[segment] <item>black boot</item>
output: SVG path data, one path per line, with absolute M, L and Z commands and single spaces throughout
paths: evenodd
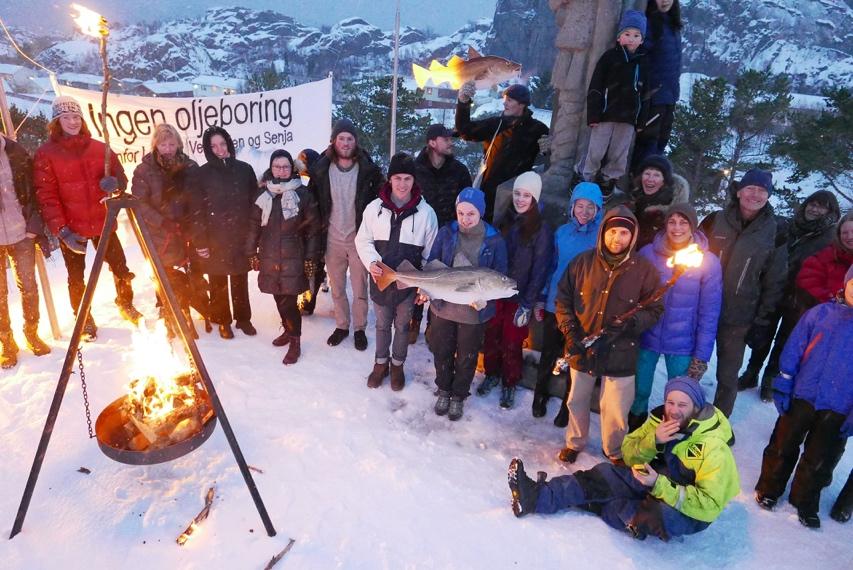
M 762 402 L 768 403 L 773 401 L 773 394 L 772 383 L 774 375 L 769 375 L 765 373 L 765 374 L 762 378 L 759 395 Z
M 744 373 L 738 378 L 738 391 L 748 390 L 758 386 L 758 378 L 761 370 L 760 368 L 748 367 Z
M 567 427 L 568 423 L 568 410 L 566 405 L 566 401 L 564 400 L 558 412 L 553 421 L 554 425 L 559 428 L 563 428 Z
M 545 472 L 538 472 L 537 481 L 532 480 L 525 472 L 522 460 L 513 457 L 508 469 L 508 484 L 511 491 L 512 498 L 511 502 L 513 512 L 516 517 L 521 517 L 534 512 L 540 489 L 547 476 Z
M 629 413 L 628 418 L 628 434 L 636 430 L 643 425 L 648 417 L 648 414 L 642 414 L 636 415 L 632 413 Z
M 535 393 L 532 405 L 532 415 L 537 418 L 542 417 L 547 413 L 547 409 L 548 393 Z
M 853 470 L 846 483 L 832 508 L 830 515 L 831 518 L 841 523 L 849 521 L 851 517 L 851 511 L 853 511 Z

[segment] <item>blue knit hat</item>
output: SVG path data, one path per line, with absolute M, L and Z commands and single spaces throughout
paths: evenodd
M 531 99 L 530 90 L 525 85 L 519 84 L 513 84 L 506 89 L 503 94 L 507 97 L 525 105 L 530 105 Z
M 456 200 L 456 206 L 460 203 L 465 202 L 472 204 L 479 212 L 481 217 L 485 214 L 485 195 L 481 190 L 471 187 L 461 190 Z
M 647 21 L 645 15 L 639 11 L 635 10 L 626 10 L 623 14 L 620 20 L 617 33 L 617 37 L 625 30 L 629 28 L 637 29 L 644 38 L 646 34 Z
M 706 401 L 705 395 L 699 382 L 688 376 L 679 376 L 669 380 L 665 386 L 664 394 L 665 398 L 673 390 L 682 392 L 687 395 L 692 401 L 697 410 L 704 408 Z
M 747 186 L 758 186 L 764 188 L 769 194 L 773 194 L 772 174 L 768 171 L 758 168 L 754 168 L 747 171 L 742 178 L 738 185 L 738 188 L 743 188 Z

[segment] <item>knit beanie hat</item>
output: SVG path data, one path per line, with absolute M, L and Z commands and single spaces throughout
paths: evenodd
M 538 203 L 541 195 L 542 184 L 540 175 L 533 171 L 527 171 L 516 177 L 513 186 L 513 190 L 518 189 L 524 189 L 531 193 Z
M 644 14 L 636 10 L 626 10 L 623 14 L 620 20 L 617 34 L 617 38 L 625 29 L 632 28 L 638 30 L 644 38 L 646 35 L 646 29 L 647 21 Z
M 344 118 L 338 120 L 335 124 L 333 128 L 331 137 L 331 141 L 334 141 L 338 135 L 344 132 L 351 134 L 357 141 L 358 137 L 356 129 L 353 123 L 348 119 Z
M 659 155 L 649 155 L 641 162 L 638 168 L 635 172 L 641 175 L 646 169 L 651 168 L 658 170 L 663 174 L 664 180 L 664 184 L 667 186 L 673 186 L 672 170 L 672 166 L 670 162 L 666 157 Z
M 665 398 L 673 390 L 682 392 L 690 398 L 697 410 L 701 410 L 706 404 L 706 399 L 700 383 L 688 376 L 679 376 L 669 380 L 665 386 L 664 393 Z
M 503 94 L 507 97 L 525 105 L 530 105 L 531 99 L 530 91 L 527 86 L 520 84 L 513 84 L 506 89 Z
M 73 98 L 69 96 L 58 96 L 53 100 L 52 107 L 52 119 L 55 119 L 63 115 L 70 114 L 75 114 L 82 118 L 83 116 L 80 104 Z
M 607 230 L 618 227 L 628 229 L 633 235 L 636 231 L 636 223 L 633 219 L 624 216 L 614 215 L 606 220 L 602 232 L 602 236 Z
M 485 194 L 480 190 L 472 187 L 468 187 L 461 190 L 456 200 L 456 205 L 465 202 L 472 204 L 478 211 L 481 217 L 485 214 Z
M 688 203 L 675 203 L 670 205 L 665 214 L 665 224 L 673 214 L 678 214 L 687 219 L 690 225 L 692 234 L 696 232 L 698 225 L 698 217 L 694 207 Z
M 396 174 L 407 174 L 415 176 L 415 165 L 414 161 L 410 155 L 404 152 L 399 152 L 392 157 L 388 169 L 388 178 Z
M 764 188 L 771 196 L 773 192 L 772 175 L 769 171 L 757 168 L 753 168 L 746 172 L 738 184 L 739 189 L 748 186 L 758 186 Z

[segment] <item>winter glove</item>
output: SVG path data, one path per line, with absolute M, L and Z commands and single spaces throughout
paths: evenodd
M 790 409 L 791 401 L 791 393 L 793 389 L 793 378 L 781 372 L 779 375 L 775 377 L 772 384 L 773 390 L 773 401 L 780 415 L 784 415 Z
M 476 92 L 476 87 L 474 81 L 468 81 L 461 86 L 458 93 L 458 100 L 463 103 L 469 103 L 472 99 Z
M 58 237 L 66 247 L 75 253 L 83 255 L 86 253 L 87 244 L 87 240 L 74 232 L 67 226 L 64 226 L 59 230 Z
M 772 341 L 773 333 L 769 325 L 753 324 L 747 332 L 744 339 L 746 344 L 753 349 L 768 345 Z
M 530 320 L 531 314 L 531 309 L 523 306 L 519 306 L 513 318 L 513 324 L 518 328 L 523 328 L 527 326 Z
M 249 258 L 249 264 L 252 271 L 260 271 L 260 260 L 258 254 L 252 254 Z
M 316 274 L 317 264 L 314 259 L 305 259 L 303 262 L 304 272 L 306 277 L 310 278 Z
M 99 181 L 99 188 L 104 192 L 110 194 L 114 192 L 118 189 L 118 181 L 116 177 L 112 176 L 108 176 L 103 178 Z
M 540 302 L 535 303 L 533 311 L 534 317 L 537 322 L 541 322 L 544 320 L 545 312 L 545 303 Z
M 698 382 L 702 378 L 704 374 L 707 370 L 708 366 L 707 362 L 694 357 L 693 356 L 690 363 L 687 371 L 687 375 Z
M 845 439 L 853 436 L 853 410 L 848 414 L 847 418 L 840 428 L 839 437 Z
M 581 355 L 586 351 L 582 344 L 583 338 L 582 334 L 577 333 L 573 328 L 563 332 L 565 338 L 564 351 L 564 355 L 574 356 Z
M 552 140 L 550 136 L 546 134 L 541 136 L 538 140 L 539 152 L 542 154 L 546 154 L 550 153 Z

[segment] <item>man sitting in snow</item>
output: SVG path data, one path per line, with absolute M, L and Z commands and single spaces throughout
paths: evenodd
M 514 514 L 519 517 L 532 513 L 552 513 L 571 507 L 579 507 L 599 515 L 611 527 L 626 530 L 639 540 L 652 535 L 664 540 L 701 531 L 717 518 L 725 506 L 739 491 L 739 479 L 733 455 L 728 445 L 732 432 L 729 422 L 720 410 L 707 403 L 699 383 L 686 376 L 670 379 L 665 388 L 665 404 L 652 412 L 648 420 L 636 431 L 626 436 L 622 446 L 623 456 L 630 468 L 602 462 L 589 470 L 561 476 L 545 481 L 546 473 L 540 471 L 537 482 L 527 477 L 521 459 L 514 458 L 510 464 L 508 476 Z

